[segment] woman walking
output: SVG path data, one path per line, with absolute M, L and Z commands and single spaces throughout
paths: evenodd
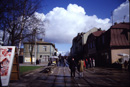
M 83 77 L 83 72 L 84 62 L 82 58 L 79 62 L 79 77 Z

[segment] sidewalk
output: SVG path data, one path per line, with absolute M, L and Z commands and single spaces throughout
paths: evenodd
M 23 64 L 19 64 L 19 66 L 47 66 L 49 64 L 45 63 L 47 64 L 43 64 L 41 63 L 36 65 L 36 64 L 24 63 Z
M 86 69 L 83 73 L 84 73 L 84 77 L 83 78 L 79 78 L 78 72 L 76 72 L 76 76 L 75 78 L 71 78 L 70 73 L 70 71 L 69 67 L 60 67 L 62 66 L 53 68 L 51 72 L 49 73 L 44 73 L 40 71 L 42 71 L 46 68 L 45 67 L 37 69 L 29 73 L 22 75 L 21 79 L 18 81 L 10 82 L 9 87 L 130 87 L 130 73 L 127 71 L 123 70 L 119 70 L 111 68 L 90 68 Z

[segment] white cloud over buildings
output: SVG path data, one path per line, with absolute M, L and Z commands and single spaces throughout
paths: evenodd
M 110 20 L 109 18 L 103 19 L 99 19 L 96 15 L 88 16 L 85 11 L 84 8 L 75 4 L 69 4 L 67 8 L 68 9 L 65 9 L 61 7 L 56 7 L 51 11 L 47 14 L 45 16 L 45 20 L 44 18 L 45 23 L 45 27 L 46 31 L 45 40 L 48 41 L 58 43 L 71 43 L 72 39 L 78 34 L 76 33 L 82 32 L 86 32 L 94 27 L 105 29 L 108 29 L 111 25 Z
M 76 33 L 85 32 L 86 32 L 94 27 L 100 28 L 104 30 L 110 29 L 109 28 L 112 24 L 112 23 L 110 19 L 111 18 L 107 18 L 103 19 L 97 17 L 95 13 L 95 15 L 88 16 L 83 7 L 79 6 L 76 4 L 69 4 L 67 7 L 67 9 L 60 7 L 56 7 L 51 11 L 45 15 L 42 13 L 36 13 L 39 18 L 43 19 L 45 23 L 44 25 L 45 29 L 45 41 L 47 41 L 55 43 L 72 43 L 72 39 L 78 34 Z M 124 21 L 127 22 L 129 22 L 129 1 L 127 0 L 127 1 L 123 3 L 113 11 L 113 18 L 114 22 L 123 22 L 123 19 L 125 15 L 126 17 Z
M 125 21 L 123 22 L 129 22 L 129 2 L 130 1 L 126 0 L 127 1 L 123 3 L 113 11 L 113 22 L 117 22 L 117 23 Z M 125 20 L 124 18 L 125 15 Z

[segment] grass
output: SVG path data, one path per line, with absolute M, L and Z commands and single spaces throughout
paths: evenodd
M 20 66 L 20 74 L 24 74 L 22 73 L 33 70 L 40 68 L 42 67 L 40 66 Z

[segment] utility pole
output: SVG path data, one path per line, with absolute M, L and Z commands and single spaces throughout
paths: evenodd
M 124 15 L 123 23 L 124 22 L 125 22 L 126 15 Z
M 111 18 L 112 22 L 112 26 L 113 24 L 113 11 L 111 11 L 111 15 L 112 19 Z
M 35 66 L 36 64 L 36 29 L 34 30 L 35 38 Z

